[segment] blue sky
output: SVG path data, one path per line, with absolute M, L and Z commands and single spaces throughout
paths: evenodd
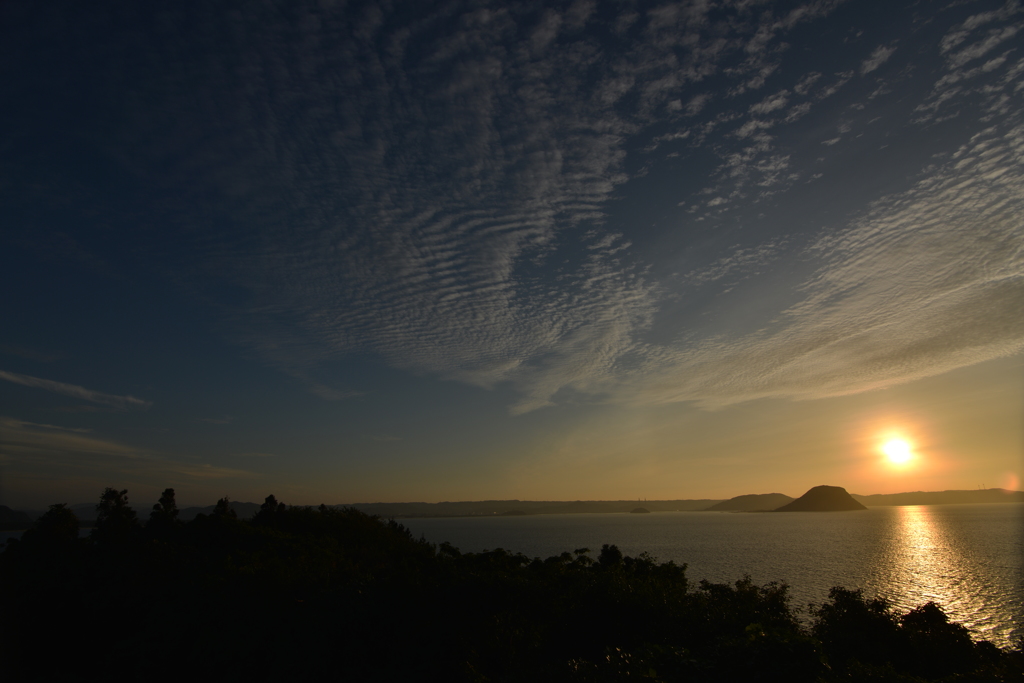
M 859 493 L 1019 484 L 1024 334 L 1024 53 L 1024 9 L 1017 3 L 577 2 L 559 3 L 180 3 L 159 10 L 134 4 L 10 3 L 1 7 L 0 217 L 0 502 L 23 507 L 93 499 L 108 484 L 145 500 L 172 485 L 185 500 L 256 499 L 271 492 L 293 504 L 413 500 L 723 497 L 836 483 Z M 901 469 L 878 465 L 878 442 L 895 434 L 914 442 L 915 464 Z

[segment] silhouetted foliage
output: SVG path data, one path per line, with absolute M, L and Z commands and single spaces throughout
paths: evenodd
M 829 592 L 829 602 L 814 608 L 812 614 L 815 618 L 812 634 L 824 644 L 826 654 L 833 663 L 842 666 L 846 661 L 855 660 L 871 664 L 891 661 L 897 644 L 898 624 L 888 602 L 881 598 L 865 599 L 861 590 L 852 590 L 836 587 Z
M 218 519 L 237 519 L 237 515 L 230 505 L 230 502 L 227 496 L 218 500 L 212 513 L 212 517 Z
M 287 506 L 283 503 L 277 502 L 275 495 L 268 495 L 253 519 L 253 523 L 262 526 L 274 526 L 286 510 Z M 326 511 L 326 506 L 321 505 L 322 511 Z
M 165 520 L 171 522 L 176 521 L 179 513 L 175 499 L 175 492 L 173 488 L 167 488 L 163 492 L 157 504 L 154 504 L 150 516 L 150 521 L 159 520 Z
M 14 543 L 22 545 L 25 550 L 30 550 L 39 556 L 41 562 L 60 562 L 78 550 L 79 520 L 72 510 L 65 504 L 54 504 L 36 521 L 32 528 L 25 531 L 20 540 Z
M 622 553 L 617 546 L 613 545 L 604 544 L 599 555 L 598 562 L 599 566 L 605 569 L 611 569 L 621 565 L 623 557 Z
M 983 655 L 976 647 L 965 626 L 951 622 L 941 608 L 933 602 L 929 602 L 899 617 L 902 637 L 902 658 L 906 669 L 913 674 L 926 678 L 933 678 L 951 674 L 965 674 L 977 668 Z
M 128 505 L 127 490 L 118 491 L 108 487 L 104 491 L 96 508 L 97 516 L 92 536 L 99 544 L 122 545 L 133 539 L 138 528 L 138 521 L 135 511 Z
M 53 504 L 36 522 L 34 528 L 25 533 L 31 538 L 45 539 L 49 542 L 65 544 L 73 543 L 78 540 L 79 528 L 79 520 L 72 510 L 65 504 Z
M 175 492 L 173 488 L 167 488 L 163 492 L 158 502 L 153 505 L 146 528 L 147 535 L 153 538 L 166 538 L 173 533 L 179 527 L 178 516 L 179 512 L 175 499 Z
M 595 562 L 585 547 L 541 560 L 499 548 L 475 554 L 415 539 L 403 525 L 348 509 L 287 507 L 270 495 L 252 521 L 236 520 L 225 497 L 213 512 L 186 523 L 175 522 L 173 490 L 166 490 L 151 514 L 146 534 L 138 535 L 126 492 L 107 488 L 100 501 L 101 531 L 79 541 L 67 506 L 53 505 L 34 530 L 0 555 L 0 585 L 18 587 L 8 592 L 0 640 L 7 645 L 4 669 L 11 681 L 94 680 L 122 670 L 149 680 L 188 680 L 197 676 L 225 681 L 301 680 L 592 681 L 776 681 L 818 683 L 870 680 L 903 682 L 1017 680 L 1024 674 L 1024 650 L 1006 651 L 974 640 L 932 603 L 900 616 L 883 600 L 865 598 L 861 592 L 834 588 L 827 602 L 813 609 L 809 626 L 794 617 L 785 584 L 755 585 L 748 577 L 730 584 L 688 584 L 685 565 L 661 563 L 645 553 L 631 558 L 612 545 L 604 545 Z M 37 635 L 50 632 L 54 623 L 88 625 L 73 637 L 60 639 L 61 657 L 51 656 L 52 642 Z M 170 519 L 174 533 L 150 533 Z M 34 538 L 63 539 L 58 543 L 33 542 Z

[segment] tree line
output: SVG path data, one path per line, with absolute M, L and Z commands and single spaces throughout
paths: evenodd
M 166 489 L 143 523 L 128 502 L 127 491 L 107 488 L 100 497 L 91 534 L 80 539 L 78 519 L 66 505 L 53 505 L 20 540 L 11 540 L 0 557 L 0 580 L 6 589 L 2 622 L 3 668 L 16 681 L 123 679 L 252 681 L 309 679 L 379 681 L 430 680 L 469 681 L 779 681 L 828 683 L 834 681 L 1018 681 L 1024 679 L 1024 646 L 1004 649 L 974 639 L 932 602 L 902 614 L 884 600 L 838 586 L 801 621 L 784 584 L 755 585 L 748 577 L 730 584 L 688 581 L 685 566 L 647 556 L 626 557 L 615 545 L 604 545 L 594 558 L 586 547 L 541 560 L 500 549 L 473 554 L 415 539 L 403 525 L 347 508 L 287 506 L 270 495 L 252 518 L 239 520 L 224 497 L 211 513 L 180 522 L 173 489 Z

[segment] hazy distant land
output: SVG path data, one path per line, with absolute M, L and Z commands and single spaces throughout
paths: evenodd
M 446 502 L 360 503 L 331 505 L 335 508 L 349 507 L 384 518 L 397 518 L 534 515 L 546 514 L 628 513 L 641 506 L 651 512 L 686 511 L 752 512 L 774 510 L 795 500 L 790 496 L 778 493 L 740 495 L 726 500 L 712 499 L 586 501 L 542 501 L 500 500 Z M 986 489 L 863 495 L 851 494 L 853 499 L 868 507 L 915 505 L 1004 503 L 1024 503 L 1024 492 L 994 488 Z M 26 527 L 26 520 L 31 522 L 43 514 L 44 510 L 29 510 L 19 511 L 0 505 L 0 530 L 18 530 Z M 82 522 L 87 527 L 95 516 L 95 503 L 80 503 L 69 506 Z M 251 518 L 260 509 L 260 503 L 230 502 L 231 507 L 241 519 Z M 215 506 L 182 508 L 179 518 L 186 522 L 200 514 L 211 514 Z
M 769 493 L 767 494 L 748 494 L 735 497 L 715 504 L 706 509 L 712 511 L 766 511 L 775 509 L 794 500 L 791 496 L 779 493 Z
M 916 505 L 957 504 L 1000 503 L 1024 502 L 1024 491 L 1011 491 L 999 488 L 992 489 L 964 490 L 950 490 L 938 492 L 913 492 L 890 494 L 876 494 L 867 496 L 851 494 L 854 499 L 869 507 Z

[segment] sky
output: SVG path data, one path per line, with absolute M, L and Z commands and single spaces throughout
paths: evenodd
M 180 504 L 210 504 L 219 497 L 258 502 L 271 493 L 290 504 L 507 499 L 538 500 L 723 498 L 836 484 L 858 494 L 1022 486 L 1024 456 L 1024 9 L 1020 2 L 811 2 L 574 0 L 570 2 L 201 1 L 165 4 L 38 2 L 0 3 L 0 445 L 0 503 L 19 509 L 96 500 L 104 487 L 124 488 L 142 509 L 174 486 Z

